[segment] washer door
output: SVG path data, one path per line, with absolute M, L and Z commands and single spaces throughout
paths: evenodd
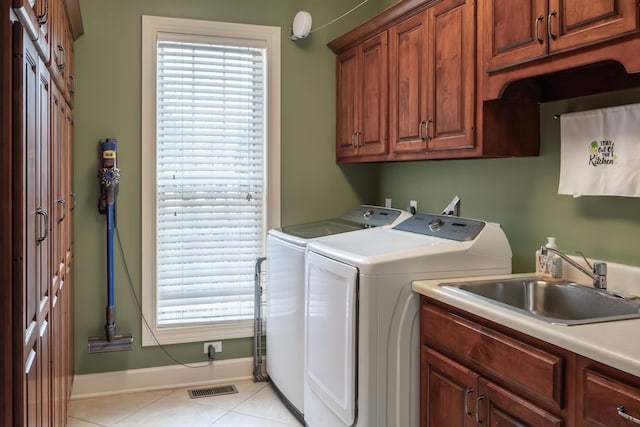
M 357 287 L 358 270 L 353 267 L 308 251 L 306 267 L 306 308 L 305 312 L 306 330 L 305 340 L 306 378 L 309 388 L 317 397 L 328 408 L 347 426 L 354 425 L 356 409 L 356 389 L 357 373 L 356 369 L 357 347 Z

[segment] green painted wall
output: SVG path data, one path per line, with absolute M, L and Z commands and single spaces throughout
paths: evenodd
M 420 212 L 439 212 L 455 194 L 462 198 L 462 215 L 501 223 L 512 245 L 514 272 L 533 271 L 533 253 L 548 235 L 555 235 L 562 250 L 582 250 L 589 256 L 640 266 L 640 246 L 635 242 L 640 232 L 639 199 L 615 197 L 586 197 L 578 199 L 557 195 L 559 168 L 559 123 L 552 114 L 640 101 L 640 89 L 546 104 L 541 107 L 541 156 L 532 158 L 466 160 L 353 165 L 335 165 L 333 144 L 335 123 L 334 57 L 325 44 L 395 2 L 387 0 L 367 3 L 346 18 L 295 43 L 288 39 L 290 23 L 297 10 L 308 10 L 313 16 L 315 29 L 356 5 L 358 1 L 328 0 L 321 2 L 309 0 L 240 0 L 233 2 L 222 0 L 153 0 L 113 0 L 107 1 L 81 0 L 85 34 L 75 43 L 77 87 L 75 110 L 75 190 L 77 197 L 75 213 L 75 357 L 77 374 L 174 364 L 157 349 L 139 347 L 141 324 L 132 298 L 120 251 L 116 250 L 116 301 L 119 332 L 133 332 L 136 343 L 133 351 L 89 356 L 86 349 L 87 336 L 103 334 L 105 297 L 105 219 L 96 212 L 99 189 L 96 177 L 98 164 L 97 143 L 103 137 L 119 138 L 119 164 L 123 174 L 118 203 L 118 224 L 134 290 L 140 294 L 140 131 L 140 50 L 141 14 L 171 16 L 281 26 L 282 32 L 282 225 L 334 216 L 360 202 L 382 203 L 385 197 L 393 198 L 393 205 L 404 209 L 412 198 L 418 200 Z M 252 353 L 252 339 L 226 340 L 221 358 L 246 357 Z M 168 346 L 169 351 L 183 362 L 203 361 L 200 343 Z
M 80 0 L 85 34 L 75 42 L 75 72 L 77 84 L 75 111 L 74 185 L 77 196 L 75 215 L 75 369 L 78 374 L 166 365 L 175 363 L 156 348 L 140 347 L 141 322 L 132 295 L 120 251 L 116 245 L 116 287 L 117 331 L 134 333 L 134 351 L 90 355 L 87 351 L 87 337 L 104 335 L 104 312 L 106 303 L 105 218 L 97 213 L 99 190 L 97 179 L 98 158 L 97 145 L 100 138 L 113 137 L 119 140 L 118 164 L 123 174 L 118 199 L 118 226 L 134 291 L 140 296 L 141 264 L 141 206 L 140 201 L 141 127 L 140 123 L 141 63 L 141 15 L 177 17 L 278 26 L 282 28 L 282 156 L 282 224 L 286 225 L 334 216 L 360 203 L 376 201 L 378 185 L 378 165 L 336 165 L 334 156 L 335 102 L 334 54 L 325 46 L 327 42 L 347 31 L 377 12 L 375 2 L 368 3 L 346 18 L 295 43 L 289 40 L 290 25 L 297 10 L 308 10 L 313 16 L 315 29 L 351 8 L 342 0 L 313 1 L 309 0 L 180 0 L 112 0 L 106 1 Z M 220 358 L 246 357 L 252 355 L 252 339 L 225 340 Z M 201 343 L 168 346 L 168 351 L 182 362 L 204 361 Z
M 521 158 L 461 160 L 384 164 L 381 168 L 379 201 L 389 196 L 393 198 L 394 206 L 406 207 L 411 199 L 417 200 L 420 212 L 439 213 L 456 194 L 461 198 L 461 216 L 473 217 L 501 223 L 512 246 L 514 272 L 534 272 L 534 255 L 536 248 L 545 243 L 547 236 L 557 236 L 559 248 L 569 252 L 582 251 L 588 256 L 614 262 L 640 266 L 640 245 L 636 242 L 640 234 L 640 199 L 620 197 L 588 197 L 576 198 L 557 194 L 560 163 L 560 121 L 553 118 L 556 113 L 571 112 L 616 105 L 640 102 L 640 89 L 542 104 L 540 117 L 541 133 L 541 152 L 538 158 Z

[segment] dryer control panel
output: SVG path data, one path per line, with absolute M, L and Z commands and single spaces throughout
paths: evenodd
M 417 214 L 392 228 L 399 230 L 443 238 L 458 241 L 469 241 L 474 239 L 479 234 L 486 224 L 485 222 L 471 219 L 450 216 L 423 214 Z

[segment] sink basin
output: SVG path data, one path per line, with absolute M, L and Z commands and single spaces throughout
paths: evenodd
M 636 318 L 640 318 L 640 301 L 623 299 L 605 291 L 566 281 L 554 282 L 542 280 L 536 277 L 521 278 L 498 281 L 494 280 L 451 283 L 443 283 L 439 285 L 507 308 L 554 324 L 567 325 L 573 325 L 611 321 Z

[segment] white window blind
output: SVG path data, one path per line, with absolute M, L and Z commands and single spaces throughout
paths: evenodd
M 157 328 L 182 325 L 251 319 L 253 314 L 255 260 L 263 254 L 264 219 L 265 93 L 265 48 L 244 45 L 233 40 L 199 38 L 196 42 L 182 40 L 178 37 L 158 37 L 157 45 L 156 116 L 156 234 Z

